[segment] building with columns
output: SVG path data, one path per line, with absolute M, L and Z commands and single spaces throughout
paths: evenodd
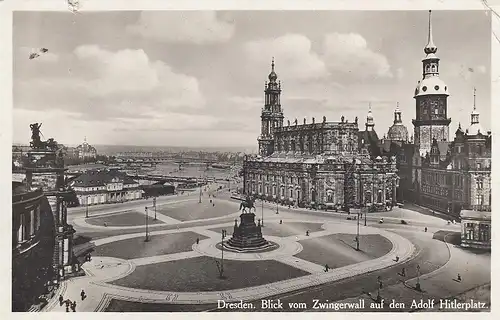
M 428 42 L 424 49 L 426 56 L 423 60 L 423 79 L 418 83 L 414 96 L 416 103 L 416 117 L 413 121 L 415 137 L 413 141 L 403 143 L 389 151 L 384 149 L 386 155 L 397 155 L 399 175 L 401 179 L 398 196 L 399 200 L 405 200 L 448 214 L 451 219 L 460 219 L 462 209 L 471 212 L 487 212 L 491 210 L 491 132 L 484 130 L 480 124 L 479 113 L 476 108 L 476 89 L 473 90 L 473 99 L 470 123 L 464 131 L 460 123 L 454 137 L 450 140 L 448 134 L 451 119 L 447 117 L 447 98 L 449 94 L 448 88 L 439 77 L 439 59 L 436 55 L 437 49 L 432 37 L 432 26 L 431 13 L 429 10 L 429 25 Z M 488 215 L 482 214 L 468 214 L 476 219 Z M 396 136 L 389 134 L 395 141 Z
M 301 207 L 324 208 L 349 208 L 363 206 L 385 210 L 395 204 L 398 180 L 395 157 L 381 157 L 378 137 L 374 129 L 374 121 L 370 106 L 365 125 L 365 131 L 359 131 L 357 117 L 352 121 L 341 117 L 340 121 L 330 122 L 324 117 L 318 121 L 314 118 L 309 122 L 304 118 L 301 124 L 296 118 L 292 123 L 288 120 L 285 126 L 281 98 L 281 85 L 275 70 L 275 64 L 273 59 L 265 90 L 265 101 L 261 116 L 261 133 L 258 138 L 259 156 L 246 156 L 243 166 L 243 191 L 260 199 Z

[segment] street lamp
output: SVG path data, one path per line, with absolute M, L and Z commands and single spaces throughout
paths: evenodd
M 155 220 L 157 220 L 156 204 L 156 197 L 153 198 L 154 216 L 155 214 L 154 219 Z
M 200 182 L 199 185 L 199 190 L 200 188 L 199 197 L 199 203 L 203 202 L 201 201 L 202 193 L 202 186 Z
M 264 227 L 264 208 L 263 203 L 264 205 L 264 201 L 262 198 L 261 203 L 261 207 L 262 223 L 262 227 Z
M 221 266 L 219 272 L 220 270 L 220 275 L 219 275 L 221 279 L 225 276 L 223 274 L 224 270 L 223 266 L 224 258 L 224 239 L 227 233 L 228 232 L 224 229 L 222 229 L 221 234 L 221 239 L 222 237 L 221 244 Z
M 421 291 L 420 280 L 420 265 L 417 265 L 417 277 L 416 290 Z
M 278 199 L 276 199 L 276 214 L 279 214 L 279 206 Z
M 148 225 L 148 208 L 146 205 L 145 210 L 146 214 L 145 229 L 145 240 L 143 241 L 148 242 L 149 242 Z
M 380 302 L 381 301 L 380 290 L 381 286 L 382 288 L 382 281 L 380 276 L 378 276 L 377 279 L 378 284 L 377 289 L 377 302 Z
M 86 199 L 86 210 L 85 217 L 87 218 L 89 217 L 89 213 L 88 209 L 89 209 L 88 203 L 89 199 L 89 196 L 87 196 Z

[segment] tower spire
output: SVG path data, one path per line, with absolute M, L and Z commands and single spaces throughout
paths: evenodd
M 271 67 L 272 65 L 272 71 L 274 72 L 275 63 L 274 62 L 274 57 L 272 57 L 272 62 Z
M 476 110 L 476 89 L 474 86 L 473 90 L 474 94 L 473 105 L 473 110 Z
M 437 48 L 433 42 L 432 27 L 432 15 L 431 10 L 429 10 L 429 14 L 428 31 L 428 42 L 424 49 L 424 51 L 427 55 L 431 54 L 435 54 L 437 52 Z

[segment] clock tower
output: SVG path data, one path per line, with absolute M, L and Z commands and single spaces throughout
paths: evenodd
M 433 140 L 440 141 L 449 141 L 449 126 L 451 119 L 447 117 L 447 98 L 449 95 L 447 86 L 439 77 L 439 59 L 436 55 L 437 49 L 433 42 L 432 31 L 431 10 L 429 12 L 428 42 L 424 49 L 426 56 L 422 61 L 423 67 L 423 78 L 418 84 L 415 90 L 414 98 L 416 102 L 416 118 L 412 120 L 414 127 L 414 142 L 418 149 L 421 156 L 425 156 L 431 149 Z

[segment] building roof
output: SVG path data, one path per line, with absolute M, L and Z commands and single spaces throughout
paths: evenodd
M 395 123 L 389 128 L 388 133 L 388 139 L 390 140 L 407 141 L 408 139 L 408 131 L 406 127 L 401 123 Z
M 115 178 L 117 183 L 120 182 L 125 185 L 130 184 L 136 184 L 138 183 L 124 173 L 114 170 L 106 170 L 104 171 L 89 171 L 80 175 L 73 179 L 72 186 L 75 187 L 91 187 L 104 186 L 109 183 L 112 183 Z
M 462 210 L 460 214 L 461 219 L 487 220 L 491 221 L 491 212 L 483 211 L 463 210 Z
M 381 146 L 380 145 L 380 141 L 377 134 L 375 130 L 370 130 L 366 131 L 358 131 L 358 147 L 361 148 L 365 145 L 369 145 L 369 151 L 372 157 L 380 156 L 380 150 Z

